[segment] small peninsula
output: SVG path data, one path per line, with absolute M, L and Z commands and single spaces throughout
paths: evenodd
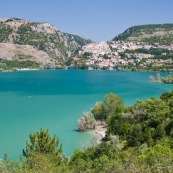
M 170 84 L 173 84 L 173 75 L 170 75 L 162 77 L 161 78 L 160 73 L 157 73 L 156 78 L 155 80 L 154 76 L 151 75 L 149 78 L 150 83 L 151 82 L 160 83 Z

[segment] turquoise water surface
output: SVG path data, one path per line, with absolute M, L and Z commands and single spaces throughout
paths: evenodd
M 25 146 L 25 142 L 28 137 L 30 132 L 34 132 L 38 131 L 42 128 L 48 129 L 52 136 L 55 134 L 60 138 L 60 141 L 63 145 L 64 153 L 68 156 L 72 155 L 75 148 L 79 148 L 84 145 L 89 145 L 89 144 L 93 137 L 86 133 L 80 133 L 76 131 L 77 127 L 77 119 L 81 116 L 84 111 L 89 111 L 94 105 L 96 101 L 103 101 L 105 93 L 113 92 L 124 98 L 126 106 L 131 105 L 138 99 L 144 100 L 153 96 L 158 98 L 162 92 L 173 90 L 173 85 L 153 83 L 148 82 L 149 77 L 152 73 L 155 77 L 156 73 L 138 72 L 128 72 L 106 71 L 99 70 L 97 71 L 67 70 L 46 70 L 44 71 L 28 71 L 16 72 L 0 73 L 0 158 L 2 158 L 4 153 L 8 153 L 9 157 L 13 159 L 18 159 L 20 154 L 22 154 L 22 150 Z M 167 75 L 165 72 L 161 76 Z

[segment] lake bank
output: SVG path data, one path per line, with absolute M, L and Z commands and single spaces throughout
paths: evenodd
M 82 70 L 87 71 L 110 71 L 125 72 L 147 72 L 162 73 L 172 73 L 173 71 L 167 70 L 169 71 L 155 71 L 151 69 L 152 70 L 139 69 L 141 70 L 135 70 L 135 71 L 131 69 L 124 69 L 120 70 L 114 69 L 90 69 L 74 68 L 57 68 L 53 69 L 55 68 L 50 69 L 34 68 L 14 68 L 16 69 L 2 70 L 0 72 L 9 72 L 24 71 L 35 71 L 33 70 L 41 71 L 58 70 L 62 71 L 60 70 L 79 70 L 80 72 L 80 70 L 84 71 Z
M 95 129 L 91 130 L 90 129 L 88 133 L 94 136 L 96 140 L 95 139 L 96 143 L 97 144 L 101 143 L 102 139 L 105 138 L 106 134 L 107 126 L 105 122 L 103 121 L 98 121 L 100 120 L 96 121 L 95 125 Z

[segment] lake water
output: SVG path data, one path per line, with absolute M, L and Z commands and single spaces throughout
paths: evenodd
M 25 148 L 25 142 L 28 138 L 30 132 L 35 132 L 40 130 L 40 128 L 49 129 L 49 132 L 58 136 L 63 146 L 64 153 L 68 156 L 72 155 L 75 148 L 79 148 L 84 145 L 89 145 L 89 142 L 92 141 L 93 136 L 86 133 L 80 133 L 76 131 L 77 127 L 77 119 L 81 116 L 84 111 L 89 111 L 94 105 L 96 101 L 103 101 L 105 93 L 113 92 L 124 98 L 126 106 L 134 104 L 137 99 L 143 100 L 152 97 L 150 96 L 159 97 L 164 91 L 170 91 L 173 89 L 173 85 L 150 83 L 148 80 L 150 75 L 156 76 L 156 73 L 138 72 L 128 72 L 106 71 L 98 70 L 98 71 L 68 70 L 46 70 L 44 71 L 28 71 L 16 72 L 0 73 L 0 158 L 2 158 L 4 153 L 8 153 L 9 157 L 13 159 L 18 159 L 20 154 L 22 154 L 22 149 Z M 161 76 L 167 75 L 165 72 Z

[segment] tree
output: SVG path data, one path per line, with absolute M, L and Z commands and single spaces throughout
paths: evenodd
M 150 82 L 154 82 L 155 81 L 154 76 L 150 75 L 149 80 Z
M 166 102 L 168 102 L 171 97 L 173 98 L 173 90 L 170 92 L 165 92 L 160 96 L 160 100 L 161 99 Z
M 157 166 L 158 164 L 160 168 L 166 168 L 167 164 L 170 164 L 169 167 L 172 163 L 173 154 L 170 147 L 171 146 L 166 146 L 165 144 L 161 145 L 162 144 L 157 144 L 153 147 L 146 148 L 142 150 L 138 157 L 139 161 L 141 162 L 141 161 L 150 164 L 148 165 L 153 165 L 157 163 Z M 167 171 L 169 172 L 172 172 L 172 168 L 171 166 L 171 171 Z M 159 170 L 158 172 L 160 172 Z M 166 170 L 165 172 L 167 172 Z
M 160 82 L 161 82 L 161 78 L 160 73 L 157 73 L 157 81 Z
M 123 104 L 124 102 L 122 98 L 121 98 L 117 95 L 112 93 L 108 93 L 105 97 L 103 104 L 103 107 L 105 111 L 105 116 L 107 117 L 112 115 L 116 115 L 117 113 L 121 113 L 124 109 L 124 104 Z
M 45 154 L 39 153 L 31 153 L 31 157 L 28 158 L 26 163 L 25 161 L 19 171 L 20 173 L 24 172 L 31 173 L 35 172 L 35 173 L 39 172 L 37 173 L 52 173 L 56 172 L 56 168 L 54 164 L 52 163 L 51 159 L 46 156 Z
M 169 100 L 168 104 L 170 108 L 172 114 L 173 112 L 173 98 L 172 96 Z
M 0 161 L 0 173 L 19 173 L 18 168 L 20 167 L 18 162 L 16 161 L 14 161 L 9 158 L 7 153 L 5 153 L 2 160 L 1 158 Z
M 141 144 L 143 140 L 142 128 L 140 124 L 138 124 L 136 125 L 131 127 L 130 134 L 129 132 L 128 141 L 127 139 L 128 146 L 137 146 L 141 145 Z
M 84 131 L 87 129 L 94 129 L 95 127 L 95 121 L 94 117 L 91 113 L 87 112 L 84 112 L 80 119 L 78 121 L 78 125 L 79 131 L 83 132 Z
M 117 116 L 111 116 L 107 119 L 107 123 L 108 127 L 106 132 L 106 136 L 107 140 L 110 140 L 111 134 L 116 135 L 120 135 L 121 131 L 121 127 L 123 124 L 122 119 L 120 114 L 115 115 Z
M 97 102 L 94 107 L 94 109 L 93 107 L 91 111 L 93 114 L 95 119 L 97 120 L 101 120 L 105 119 L 104 112 L 103 104 L 99 102 Z
M 40 132 L 33 133 L 30 133 L 29 138 L 30 138 L 30 142 L 26 141 L 26 147 L 25 151 L 23 148 L 23 156 L 27 158 L 27 159 L 31 157 L 32 157 L 33 153 L 38 153 L 46 155 L 48 157 L 53 159 L 57 164 L 60 163 L 62 154 L 63 153 L 62 149 L 62 145 L 61 144 L 59 148 L 57 148 L 59 144 L 59 140 L 54 134 L 54 136 L 52 139 L 51 137 L 48 131 L 49 130 L 45 130 L 41 129 Z
M 155 134 L 156 139 L 160 139 L 164 137 L 165 137 L 166 133 L 165 129 L 164 131 L 164 126 L 161 124 L 159 124 L 156 129 Z
M 153 144 L 154 137 L 155 133 L 155 128 L 153 128 L 147 127 L 145 130 L 144 134 L 144 138 L 145 144 L 146 142 L 148 146 L 152 146 Z

